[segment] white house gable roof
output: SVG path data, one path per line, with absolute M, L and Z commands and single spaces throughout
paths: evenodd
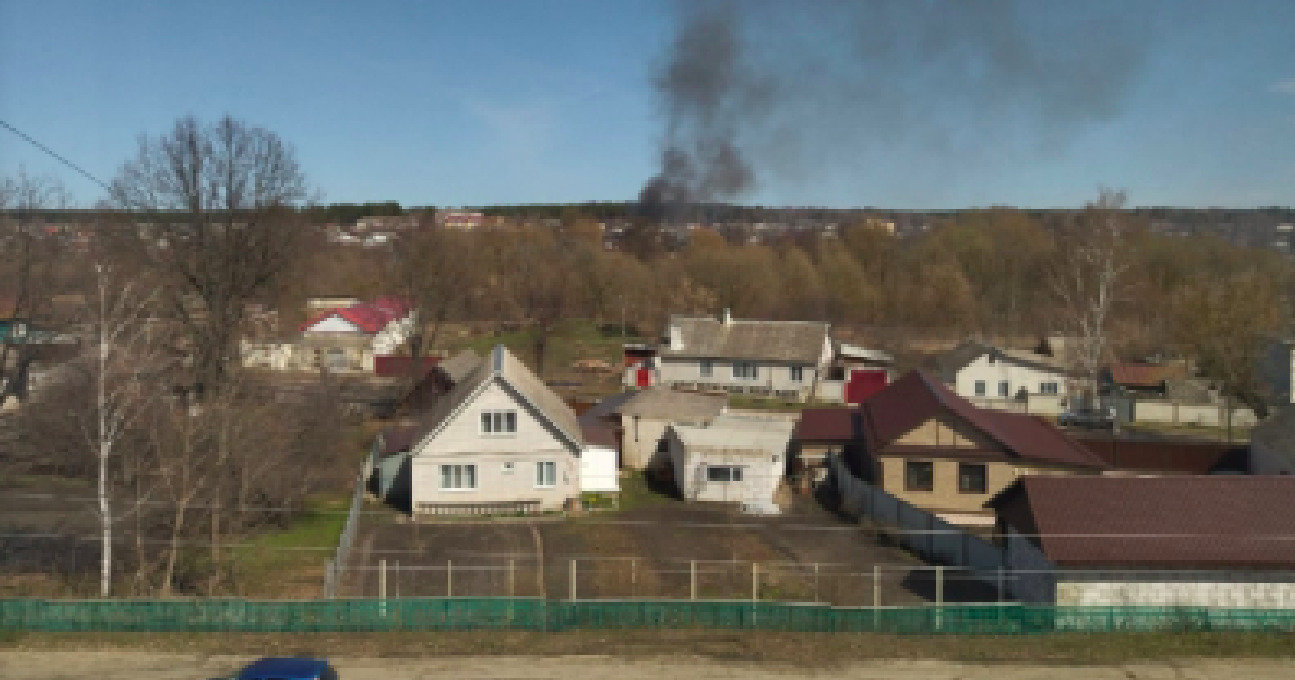
M 497 382 L 539 418 L 549 425 L 577 454 L 584 443 L 577 417 L 568 405 L 502 345 L 497 345 L 486 359 L 479 362 L 475 370 L 452 388 L 450 392 L 438 402 L 427 418 L 425 434 L 420 438 L 419 449 L 436 436 L 458 415 L 467 409 L 490 384 Z
M 351 323 L 337 314 L 333 314 L 319 320 L 305 329 L 306 332 L 329 333 L 357 333 L 362 332 L 359 327 Z

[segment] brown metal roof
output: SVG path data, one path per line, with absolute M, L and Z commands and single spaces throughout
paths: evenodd
M 855 438 L 855 408 L 836 407 L 834 408 L 807 408 L 802 410 L 793 437 L 800 441 L 828 441 L 847 442 Z
M 1275 476 L 1213 476 L 1122 477 L 1118 476 L 1025 476 L 989 503 L 1003 515 L 1031 520 L 1040 548 L 1051 561 L 1062 566 L 1210 569 L 1233 567 L 1258 568 L 1290 568 L 1295 566 L 1295 477 Z
M 1079 436 L 1075 439 L 1115 469 L 1125 471 L 1200 475 L 1221 472 L 1234 472 L 1245 473 L 1248 469 L 1248 450 L 1246 446 L 1218 442 L 1191 440 L 1140 440 L 1102 436 Z
M 1125 363 L 1112 365 L 1110 371 L 1112 382 L 1117 385 L 1133 387 L 1160 387 L 1169 376 L 1170 372 L 1168 367 L 1162 365 Z
M 1090 451 L 1046 421 L 1033 416 L 979 408 L 956 394 L 933 376 L 914 370 L 863 402 L 860 407 L 862 431 L 868 450 L 875 451 L 888 445 L 917 426 L 936 416 L 948 414 L 964 422 L 1001 446 L 1008 455 L 1039 462 L 1102 470 L 1108 466 Z

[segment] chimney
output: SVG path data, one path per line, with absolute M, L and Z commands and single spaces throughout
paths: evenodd
M 683 343 L 680 323 L 677 319 L 672 317 L 669 322 L 667 330 L 668 338 L 668 345 L 670 350 L 675 351 L 683 350 Z
M 721 318 L 723 325 L 727 326 L 731 325 L 732 321 L 731 310 L 728 308 L 724 308 Z

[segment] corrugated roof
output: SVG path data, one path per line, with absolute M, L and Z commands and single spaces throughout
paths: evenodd
M 1125 363 L 1112 365 L 1109 369 L 1113 383 L 1121 386 L 1144 387 L 1160 387 L 1170 375 L 1169 367 L 1162 365 Z
M 1041 550 L 1055 563 L 1067 566 L 1116 566 L 1172 568 L 1295 568 L 1295 478 L 1280 476 L 1180 476 L 1158 477 L 1069 476 L 1026 476 L 990 503 L 996 508 L 1021 503 L 1033 521 Z
M 936 378 L 919 371 L 912 371 L 863 402 L 860 407 L 862 432 L 870 450 L 884 448 L 901 436 L 933 417 L 947 413 L 967 424 L 1000 445 L 1007 454 L 1034 461 L 1103 470 L 1107 465 L 1090 451 L 1044 420 L 1033 416 L 979 408 L 953 392 Z
M 797 440 L 806 441 L 849 441 L 855 437 L 855 409 L 842 407 L 833 408 L 806 408 L 801 411 L 794 435 Z
M 620 449 L 616 436 L 615 428 L 596 418 L 580 417 L 579 424 L 585 445 L 600 446 L 613 449 Z
M 364 302 L 344 307 L 324 310 L 310 317 L 298 330 L 305 331 L 329 317 L 338 316 L 367 334 L 377 334 L 392 321 L 402 319 L 411 312 L 411 305 L 402 299 L 391 297 L 381 297 L 369 302 Z
M 1248 448 L 1244 445 L 1239 445 L 1197 440 L 1138 440 L 1108 436 L 1079 437 L 1075 439 L 1115 469 L 1142 472 L 1203 475 L 1219 472 L 1245 473 L 1248 468 Z
M 672 427 L 685 446 L 691 449 L 709 449 L 730 451 L 747 450 L 759 453 L 781 454 L 786 451 L 794 425 L 792 421 L 780 418 L 763 418 L 756 416 L 742 416 L 726 415 L 715 419 L 705 426 L 676 425 Z
M 686 420 L 693 421 L 710 419 L 722 413 L 727 404 L 727 395 L 721 395 L 679 391 L 662 386 L 658 386 L 640 391 L 620 405 L 614 412 L 644 418 L 667 420 Z
M 671 349 L 668 343 L 660 346 L 659 355 L 665 357 L 725 358 L 798 362 L 812 365 L 818 362 L 823 352 L 830 325 L 820 322 L 798 321 L 731 320 L 727 323 L 710 317 L 688 317 L 672 316 L 669 323 L 679 327 L 682 344 L 680 349 Z

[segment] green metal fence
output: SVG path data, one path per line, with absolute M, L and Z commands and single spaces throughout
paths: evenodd
M 257 601 L 236 599 L 159 600 L 56 600 L 16 599 L 0 600 L 0 630 L 56 632 L 324 632 L 481 630 L 676 629 L 688 628 L 814 632 L 845 632 L 994 634 L 1063 632 L 1176 631 L 1295 631 L 1295 610 L 1276 610 L 1143 607 L 1059 607 L 1012 605 L 936 606 L 892 608 L 844 608 L 808 604 L 738 601 L 556 601 L 528 598 L 481 598 L 468 597 L 373 600 Z

